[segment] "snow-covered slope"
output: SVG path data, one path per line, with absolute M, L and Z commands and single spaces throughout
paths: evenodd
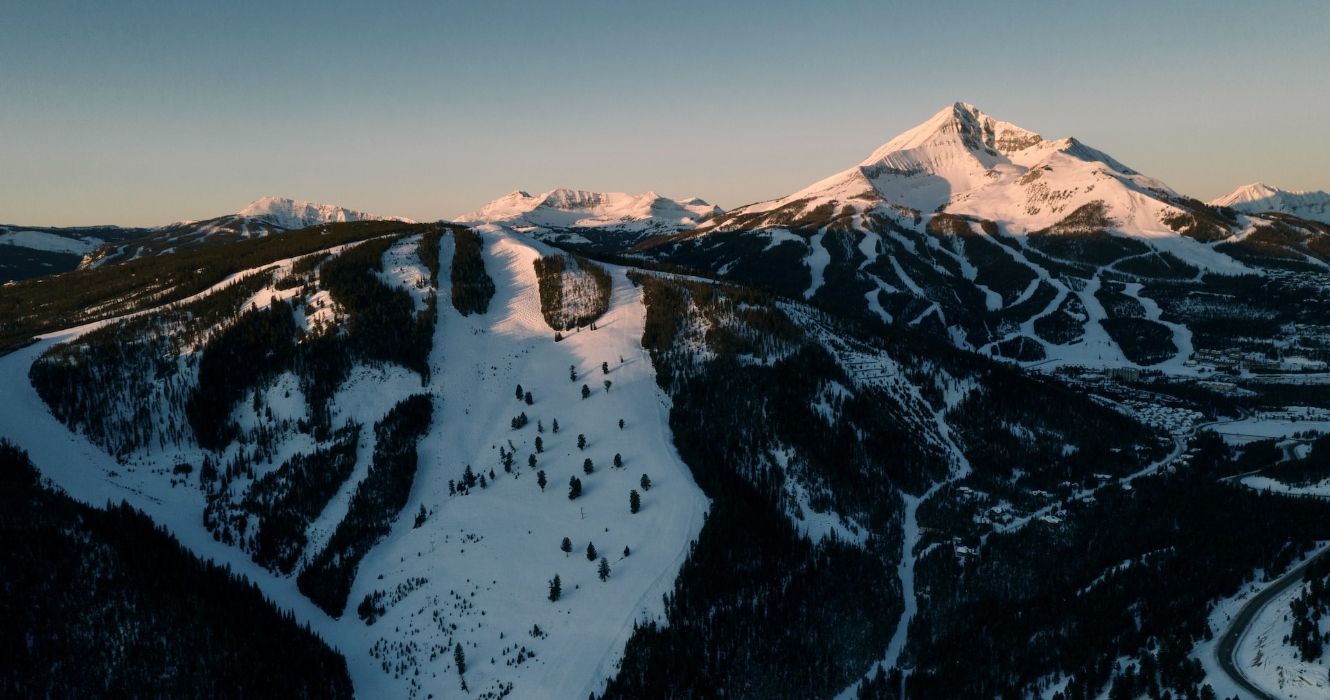
M 862 162 L 784 197 L 740 207 L 703 222 L 693 231 L 640 244 L 628 252 L 665 263 L 699 268 L 815 301 L 843 312 L 868 315 L 893 325 L 933 328 L 960 346 L 1027 363 L 1165 366 L 1180 370 L 1193 355 L 1194 343 L 1180 311 L 1189 301 L 1172 310 L 1150 296 L 1152 282 L 1203 281 L 1291 268 L 1314 271 L 1330 270 L 1330 230 L 1307 220 L 1242 214 L 1199 202 L 1073 138 L 1049 139 L 958 101 L 874 150 Z
M 188 439 L 166 437 L 118 462 L 82 433 L 72 432 L 51 414 L 27 377 L 32 362 L 55 344 L 72 341 L 106 323 L 60 332 L 0 359 L 0 435 L 26 448 L 45 475 L 76 498 L 98 505 L 124 499 L 144 510 L 191 549 L 253 579 L 281 608 L 291 610 L 346 656 L 357 694 L 366 697 L 451 697 L 461 693 L 453 648 L 464 648 L 467 686 L 476 697 L 584 697 L 600 689 L 638 620 L 658 617 L 691 542 L 701 530 L 708 503 L 674 449 L 668 422 L 668 402 L 657 385 L 652 362 L 640 345 L 645 319 L 642 292 L 614 267 L 610 305 L 597 330 L 573 333 L 557 344 L 541 313 L 533 260 L 548 249 L 505 229 L 485 228 L 483 262 L 497 289 L 487 313 L 462 316 L 453 310 L 448 285 L 429 290 L 429 273 L 419 260 L 420 236 L 401 238 L 384 255 L 378 278 L 420 296 L 437 292 L 439 299 L 427 380 L 396 365 L 356 365 L 331 402 L 333 424 L 375 425 L 398 400 L 424 391 L 435 403 L 433 425 L 418 446 L 419 460 L 408 501 L 385 536 L 360 563 L 343 616 L 332 620 L 299 592 L 295 576 L 282 576 L 258 565 L 239 547 L 216 541 L 201 517 L 209 497 L 192 478 L 177 479 L 173 465 L 201 463 L 205 454 Z M 265 426 L 276 436 L 272 456 L 256 465 L 259 478 L 292 455 L 312 450 L 311 436 L 280 426 L 305 416 L 304 396 L 295 377 L 286 372 L 236 406 L 233 417 L 245 430 Z M 376 437 L 365 429 L 353 473 L 307 530 L 311 552 L 320 548 L 346 513 L 353 492 L 369 471 Z M 455 494 L 451 487 L 469 466 L 487 478 L 486 487 Z M 241 304 L 263 306 L 302 292 L 269 286 Z M 371 625 L 356 615 L 358 603 L 378 591 L 384 611 Z M 606 581 L 583 553 L 592 542 L 611 568 Z M 452 238 L 443 238 L 440 279 L 449 279 L 453 255 Z M 546 584 L 557 574 L 562 582 L 562 599 L 548 601 Z M 585 485 L 577 501 L 568 499 L 569 478 L 575 474 Z M 501 466 L 500 447 L 518 456 L 510 474 Z M 629 490 L 641 490 L 641 512 L 629 510 Z M 242 476 L 231 487 L 239 498 L 254 481 Z M 516 384 L 531 392 L 532 403 L 514 400 Z M 294 259 L 271 265 L 281 275 L 291 274 Z M 531 424 L 515 430 L 509 420 L 523 412 Z M 559 550 L 563 536 L 575 545 L 570 554 Z M 536 470 L 544 471 L 549 485 L 539 488 Z M 580 395 L 583 382 L 596 389 L 588 398 Z M 582 470 L 586 458 L 594 460 L 593 474 Z M 642 474 L 650 475 L 651 489 L 640 487 Z M 232 444 L 224 459 L 246 449 Z M 622 456 L 623 468 L 613 469 L 615 454 Z
M 722 212 L 719 208 L 697 198 L 675 200 L 650 192 L 638 194 L 596 192 L 567 189 L 557 189 L 535 195 L 520 191 L 514 191 L 456 219 L 464 223 L 497 223 L 517 228 L 532 227 L 550 229 L 588 228 L 618 230 L 628 232 L 660 231 L 688 229 Z
M 785 197 L 733 210 L 711 224 L 719 229 L 746 215 L 772 211 L 795 217 L 826 206 L 851 206 L 862 212 L 878 207 L 919 216 L 943 213 L 975 217 L 997 223 L 1007 233 L 1028 233 L 1048 229 L 1085 204 L 1103 202 L 1108 215 L 1125 234 L 1148 237 L 1177 237 L 1163 219 L 1179 211 L 1171 202 L 1181 198 L 1164 184 L 1132 170 L 1111 157 L 1072 138 L 1046 140 L 1038 134 L 989 116 L 970 104 L 958 102 L 884 144 L 857 165 Z
M 1238 188 L 1227 195 L 1211 201 L 1211 205 L 1227 207 L 1246 213 L 1277 212 L 1323 223 L 1330 224 L 1330 193 L 1323 191 L 1293 191 L 1276 188 L 1260 183 L 1252 183 Z

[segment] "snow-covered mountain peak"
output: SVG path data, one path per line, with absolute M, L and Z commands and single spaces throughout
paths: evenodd
M 1211 201 L 1212 205 L 1229 207 L 1247 213 L 1279 212 L 1324 223 L 1330 223 L 1330 193 L 1322 191 L 1298 191 L 1284 190 L 1258 182 L 1242 186 L 1227 195 Z
M 680 201 L 661 196 L 653 191 L 637 194 L 558 188 L 535 195 L 517 190 L 495 200 L 476 210 L 460 216 L 456 221 L 471 223 L 498 223 L 516 227 L 561 228 L 610 228 L 632 231 L 655 229 L 687 229 L 719 213 L 720 209 L 698 198 Z
M 266 196 L 255 200 L 237 213 L 238 218 L 261 219 L 285 229 L 297 229 L 319 224 L 375 220 L 410 221 L 399 217 L 385 217 L 337 206 L 279 197 Z
M 966 153 L 984 160 L 997 157 L 999 153 L 1008 154 L 1024 150 L 1044 141 L 1039 134 L 994 118 L 968 103 L 957 102 L 941 110 L 919 125 L 900 134 L 877 149 L 859 165 L 867 167 L 885 165 L 900 170 L 910 170 L 912 165 L 928 169 L 929 164 Z

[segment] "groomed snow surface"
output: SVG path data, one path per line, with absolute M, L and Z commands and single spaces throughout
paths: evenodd
M 357 693 L 363 697 L 454 697 L 462 694 L 450 644 L 462 643 L 471 697 L 509 686 L 515 698 L 584 698 L 610 677 L 636 620 L 658 617 L 691 542 L 701 530 L 708 502 L 677 455 L 667 425 L 668 401 L 657 387 L 650 360 L 640 346 L 645 310 L 639 293 L 616 267 L 611 307 L 594 331 L 574 333 L 558 344 L 540 314 L 533 260 L 545 250 L 495 227 L 486 227 L 485 264 L 498 289 L 487 314 L 462 317 L 452 309 L 446 283 L 440 294 L 430 385 L 422 389 L 419 377 L 402 369 L 358 367 L 336 398 L 334 423 L 353 418 L 365 424 L 354 474 L 309 530 L 312 553 L 336 524 L 355 485 L 366 473 L 373 444 L 372 424 L 400 399 L 419 390 L 433 394 L 436 408 L 432 429 L 419 445 L 420 463 L 409 501 L 389 535 L 364 558 L 342 619 L 332 620 L 296 591 L 295 579 L 276 576 L 257 566 L 239 549 L 217 543 L 202 525 L 203 497 L 196 484 L 172 487 L 170 467 L 182 459 L 198 459 L 198 452 L 176 450 L 146 453 L 123 465 L 55 419 L 27 380 L 28 367 L 47 347 L 93 327 L 58 334 L 0 359 L 0 435 L 24 447 L 47 478 L 80 500 L 97 505 L 128 500 L 171 531 L 186 547 L 254 580 L 281 608 L 291 610 L 346 656 Z M 467 464 L 492 482 L 466 496 L 449 496 L 448 481 L 459 480 Z M 354 612 L 367 593 L 383 590 L 388 610 L 371 626 Z M 543 493 L 528 462 L 539 421 L 546 427 L 537 468 L 546 471 L 548 485 Z M 610 562 L 611 576 L 603 583 L 584 554 L 589 541 Z M 385 265 L 387 276 L 412 277 L 403 245 Z M 294 401 L 283 378 L 267 395 L 280 414 Z M 547 599 L 548 581 L 558 573 L 564 596 L 555 604 Z M 504 472 L 498 447 L 516 450 L 512 475 Z M 575 502 L 567 498 L 569 476 L 580 477 L 584 492 Z M 452 246 L 444 237 L 442 279 L 448 279 Z M 641 512 L 629 513 L 629 489 L 641 493 Z M 516 384 L 533 394 L 532 406 L 515 399 Z M 514 431 L 509 421 L 524 411 L 531 423 Z M 412 526 L 422 504 L 430 515 L 419 529 Z M 565 535 L 574 545 L 567 556 L 558 546 Z M 616 452 L 623 456 L 624 470 L 611 468 Z M 594 474 L 582 473 L 586 457 L 594 460 Z M 643 473 L 651 477 L 649 492 L 638 485 Z M 536 653 L 515 663 L 520 647 Z M 580 433 L 589 442 L 584 452 L 575 446 Z M 593 390 L 586 400 L 580 394 L 583 382 Z M 578 381 L 569 381 L 569 365 L 576 367 Z

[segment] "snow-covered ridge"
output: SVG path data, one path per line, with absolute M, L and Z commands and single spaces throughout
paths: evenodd
M 598 192 L 560 188 L 534 195 L 521 191 L 514 191 L 456 219 L 465 223 L 495 223 L 518 227 L 561 228 L 613 228 L 631 231 L 668 228 L 677 230 L 690 228 L 722 212 L 719 208 L 698 198 L 674 200 L 652 192 L 633 194 L 618 192 Z
M 1045 230 L 1077 208 L 1093 201 L 1103 201 L 1112 218 L 1123 223 L 1123 233 L 1151 236 L 1175 235 L 1161 220 L 1176 212 L 1170 201 L 1180 197 L 1164 183 L 1141 174 L 1106 154 L 1073 138 L 1046 139 L 1039 134 L 988 115 L 969 103 L 955 102 L 879 147 L 860 163 L 786 197 L 740 208 L 714 222 L 719 226 L 735 215 L 773 212 L 798 204 L 804 213 L 828 204 L 839 206 L 854 203 L 859 210 L 879 206 L 922 213 L 945 212 L 995 221 L 1012 234 Z
M 237 213 L 238 217 L 262 219 L 286 229 L 296 229 L 324 223 L 335 223 L 374 220 L 387 220 L 413 223 L 409 219 L 391 216 L 381 216 L 337 206 L 287 198 L 266 196 L 255 200 Z
M 1261 183 L 1252 183 L 1238 188 L 1229 194 L 1211 201 L 1212 205 L 1229 207 L 1245 213 L 1279 212 L 1310 220 L 1330 224 L 1330 193 L 1323 191 L 1300 191 L 1284 190 Z

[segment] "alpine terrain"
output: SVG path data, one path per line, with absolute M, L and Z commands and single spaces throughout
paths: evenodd
M 958 101 L 872 151 L 862 161 L 789 195 L 724 211 L 699 199 L 581 191 L 513 192 L 458 218 L 422 223 L 287 199 L 263 198 L 232 215 L 150 229 L 6 227 L 0 234 L 0 312 L 0 557 L 0 693 L 7 696 L 208 695 L 399 698 L 1325 698 L 1330 691 L 1330 315 L 1330 221 L 1325 193 L 1287 193 L 1255 184 L 1205 204 L 1074 138 L 1047 138 Z

